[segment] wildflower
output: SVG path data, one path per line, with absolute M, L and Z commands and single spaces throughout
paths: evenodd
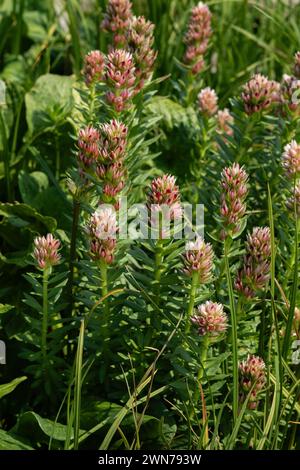
M 244 85 L 242 95 L 242 100 L 243 100 L 246 113 L 250 115 L 256 112 L 271 108 L 269 107 L 276 102 L 279 102 L 280 92 L 280 84 L 274 81 L 269 80 L 268 78 L 260 74 L 256 74 Z
M 266 383 L 266 377 L 265 364 L 262 358 L 252 355 L 248 355 L 247 359 L 239 364 L 239 381 L 241 389 L 240 401 L 243 403 L 247 397 L 252 388 L 248 404 L 248 409 L 256 409 L 258 405 L 258 396 L 264 387 Z
M 78 144 L 79 150 L 78 155 L 79 163 L 86 169 L 92 166 L 97 160 L 99 156 L 99 141 L 100 135 L 98 130 L 91 126 L 87 126 L 89 127 L 84 128 L 79 131 Z
M 129 26 L 132 16 L 132 10 L 131 12 L 132 5 L 129 0 L 109 0 L 107 8 L 101 25 L 104 30 L 108 31 L 113 33 L 113 39 L 115 48 L 120 48 L 125 45 L 126 41 L 125 33 Z
M 187 31 L 185 35 L 184 41 L 187 47 L 184 58 L 185 62 L 190 66 L 193 74 L 196 75 L 202 71 L 204 67 L 204 56 L 207 50 L 210 38 L 212 34 L 211 23 L 211 13 L 207 5 L 201 2 L 192 9 Z
M 157 52 L 152 49 L 154 41 L 154 37 L 153 33 L 154 29 L 154 24 L 147 20 L 142 16 L 137 17 L 133 17 L 126 35 L 128 48 L 132 54 L 136 68 L 136 74 L 137 78 L 136 91 L 138 91 L 143 87 L 145 82 L 149 79 L 152 73 L 155 60 L 157 56 Z
M 201 237 L 197 237 L 195 242 L 187 242 L 186 250 L 183 256 L 184 266 L 183 272 L 188 276 L 193 276 L 194 272 L 198 274 L 198 279 L 200 284 L 205 284 L 210 282 L 212 276 L 213 260 L 214 255 L 213 250 L 211 244 L 205 242 Z
M 218 109 L 218 98 L 215 91 L 208 87 L 207 87 L 200 91 L 198 95 L 198 100 L 199 108 L 202 114 L 207 117 L 210 117 L 217 113 Z
M 248 192 L 247 184 L 248 176 L 243 167 L 240 167 L 238 163 L 235 163 L 230 167 L 225 168 L 222 173 L 221 185 L 222 189 L 221 200 L 221 210 L 220 210 L 224 228 L 222 234 L 222 238 L 226 238 L 226 234 L 235 235 L 241 230 L 241 223 L 246 211 L 245 199 Z
M 223 109 L 225 110 L 219 110 L 217 113 L 217 133 L 220 134 L 225 134 L 231 136 L 233 135 L 233 130 L 231 126 L 234 122 L 234 119 L 227 108 Z
M 118 50 L 116 49 L 109 53 L 107 57 L 105 80 L 108 90 L 106 94 L 106 99 L 109 104 L 111 104 L 115 111 L 120 112 L 124 110 L 127 106 L 129 101 L 132 97 L 136 79 L 135 74 L 135 69 L 132 54 L 124 50 Z
M 197 325 L 199 335 L 203 336 L 206 335 L 213 338 L 220 336 L 221 334 L 225 332 L 228 326 L 228 322 L 227 315 L 224 313 L 222 304 L 213 302 L 211 301 L 207 301 L 197 307 L 196 313 L 191 317 L 191 321 L 196 327 Z
M 117 120 L 111 120 L 110 122 L 100 125 L 100 138 L 99 151 L 100 159 L 105 161 L 106 160 L 113 162 L 121 160 L 125 156 L 127 143 L 128 128 L 121 122 Z
M 152 181 L 150 189 L 148 193 L 147 203 L 148 207 L 151 211 L 152 215 L 156 212 L 160 212 L 162 207 L 165 206 L 169 211 L 170 221 L 179 218 L 182 214 L 182 210 L 180 202 L 180 193 L 179 188 L 176 184 L 176 177 L 166 174 L 161 177 L 158 177 Z
M 243 267 L 238 272 L 237 278 L 235 281 L 235 289 L 249 299 L 254 297 L 255 293 L 264 289 L 269 279 L 270 275 L 271 240 L 271 236 L 269 227 L 255 227 L 252 232 L 252 234 L 247 234 L 246 250 L 246 254 L 244 257 Z
M 295 53 L 294 60 L 294 75 L 298 78 L 300 78 L 300 51 L 299 51 Z
M 282 165 L 284 169 L 287 176 L 292 179 L 295 177 L 298 178 L 300 177 L 300 145 L 293 139 L 290 143 L 285 146 L 282 158 Z
M 104 55 L 98 50 L 95 50 L 90 52 L 85 56 L 84 61 L 84 66 L 83 73 L 86 85 L 89 86 L 98 82 L 103 78 L 105 59 Z
M 281 86 L 281 98 L 282 104 L 288 106 L 289 110 L 293 112 L 299 111 L 299 107 L 300 85 L 300 81 L 296 77 L 283 74 L 283 80 Z
M 296 212 L 299 217 L 300 217 L 300 181 L 298 181 L 293 191 L 293 195 L 289 198 L 287 199 L 286 204 L 287 207 L 293 214 L 296 206 Z
M 52 234 L 48 233 L 46 237 L 36 237 L 34 240 L 34 248 L 33 255 L 37 263 L 39 268 L 43 270 L 50 268 L 55 265 L 59 263 L 61 258 L 58 252 L 60 245 L 60 241 L 54 238 Z
M 108 264 L 112 263 L 114 259 L 114 253 L 116 246 L 117 225 L 116 212 L 109 206 L 100 206 L 91 216 L 87 226 L 86 231 L 90 239 L 90 251 L 92 258 L 99 261 L 103 261 Z

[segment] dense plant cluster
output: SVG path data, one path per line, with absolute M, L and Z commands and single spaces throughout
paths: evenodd
M 120 0 L 40 3 L 24 0 L 0 5 L 1 24 L 0 137 L 1 166 L 0 239 L 1 284 L 0 325 L 0 449 L 260 449 L 299 449 L 300 385 L 299 243 L 300 187 L 300 51 L 298 28 L 300 7 L 270 2 L 199 2 L 187 0 Z

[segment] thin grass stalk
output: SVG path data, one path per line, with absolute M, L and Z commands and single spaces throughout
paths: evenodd
M 76 357 L 75 372 L 74 402 L 74 450 L 78 450 L 80 429 L 81 402 L 82 375 L 82 362 L 84 341 L 84 337 L 85 327 L 84 320 L 81 320 L 80 330 Z
M 233 402 L 232 406 L 233 412 L 233 423 L 235 427 L 237 421 L 238 413 L 239 385 L 238 380 L 238 349 L 237 326 L 237 321 L 235 304 L 232 280 L 230 272 L 229 259 L 229 250 L 231 239 L 227 237 L 224 242 L 224 250 L 225 268 L 229 295 L 230 307 L 231 332 L 232 346 L 232 356 L 233 378 Z

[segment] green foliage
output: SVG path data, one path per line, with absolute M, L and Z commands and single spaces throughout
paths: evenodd
M 106 0 L 88 2 L 0 1 L 0 224 L 0 339 L 7 347 L 7 364 L 0 366 L 1 396 L 0 449 L 20 450 L 47 449 L 205 449 L 212 450 L 235 449 L 299 449 L 299 365 L 294 361 L 295 341 L 299 340 L 300 326 L 296 316 L 299 306 L 299 206 L 286 207 L 296 181 L 289 180 L 282 169 L 282 149 L 293 139 L 300 142 L 299 114 L 284 106 L 247 115 L 241 97 L 241 87 L 256 71 L 279 81 L 284 73 L 292 74 L 293 56 L 299 44 L 300 6 L 283 1 L 207 1 L 212 12 L 213 33 L 202 73 L 194 78 L 184 62 L 184 37 L 191 8 L 197 3 L 191 0 L 132 0 L 134 13 L 155 22 L 155 49 L 159 52 L 153 77 L 133 99 L 133 106 L 118 113 L 107 102 L 104 82 L 87 88 L 82 76 L 85 53 L 99 48 L 105 54 L 111 49 L 111 36 L 99 28 L 107 4 Z M 105 194 L 104 184 L 90 167 L 87 171 L 79 158 L 78 137 L 80 128 L 108 123 L 112 119 L 120 119 L 128 128 L 122 195 L 127 196 L 127 205 L 146 203 L 151 180 L 164 173 L 176 175 L 182 202 L 205 205 L 205 241 L 212 243 L 214 254 L 212 281 L 201 286 L 183 273 L 185 239 L 118 239 L 113 264 L 92 259 L 87 231 L 88 220 Z M 270 226 L 270 276 L 264 287 L 249 299 L 241 296 L 235 286 L 238 271 L 245 261 L 247 233 L 256 227 Z M 237 234 L 221 240 L 222 220 L 220 215 L 221 171 L 234 163 L 242 165 L 250 178 L 247 210 Z M 229 325 L 227 332 L 209 342 L 189 321 L 195 307 L 209 300 L 223 304 Z M 238 366 L 250 353 L 264 358 L 266 382 L 253 407 L 253 388 L 242 394 Z M 37 270 L 37 262 L 32 255 L 34 237 L 52 233 L 61 241 L 61 263 L 45 270 Z M 208 86 L 217 90 L 219 110 L 227 108 L 233 118 L 227 134 L 221 132 L 217 115 L 207 116 L 200 112 L 197 96 L 200 90 Z M 129 212 L 129 223 L 135 220 L 134 211 Z

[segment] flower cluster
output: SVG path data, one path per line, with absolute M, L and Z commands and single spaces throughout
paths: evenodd
M 58 252 L 60 245 L 60 241 L 54 238 L 52 234 L 48 233 L 46 237 L 36 237 L 34 240 L 34 248 L 33 255 L 37 263 L 39 268 L 43 270 L 50 268 L 55 265 L 59 263 L 61 258 Z
M 132 3 L 128 0 L 109 0 L 107 8 L 101 25 L 104 30 L 113 33 L 113 40 L 115 48 L 122 48 L 126 43 L 126 37 L 125 35 L 130 23 L 132 16 Z
M 95 128 L 91 126 L 86 126 L 88 127 L 80 129 L 78 139 L 78 146 L 79 150 L 77 155 L 78 159 L 79 165 L 82 169 L 82 170 L 86 171 L 96 163 L 98 159 L 99 155 L 99 140 L 100 136 L 99 131 Z
M 182 214 L 182 209 L 180 201 L 180 193 L 179 188 L 176 184 L 176 178 L 171 175 L 166 174 L 161 177 L 157 177 L 152 181 L 147 197 L 147 204 L 148 208 L 151 212 L 151 219 L 153 220 L 152 216 L 162 212 L 164 208 L 168 209 L 168 215 L 171 221 L 180 218 Z
M 300 81 L 296 77 L 285 74 L 284 73 L 283 78 L 281 85 L 281 101 L 282 105 L 287 106 L 291 112 L 299 114 L 299 102 L 298 104 L 300 93 Z
M 98 208 L 91 216 L 87 226 L 86 231 L 90 239 L 90 252 L 93 259 L 98 261 L 102 261 L 110 265 L 114 259 L 114 254 L 116 246 L 117 226 L 116 212 L 110 207 L 103 205 Z
M 217 113 L 217 129 L 216 129 L 218 134 L 232 136 L 233 134 L 233 130 L 231 126 L 233 125 L 234 121 L 234 119 L 227 108 L 223 109 L 225 110 L 219 110 Z
M 195 242 L 187 242 L 186 250 L 183 256 L 184 267 L 183 272 L 188 276 L 194 276 L 192 275 L 197 272 L 199 284 L 205 284 L 211 281 L 212 274 L 214 253 L 211 244 L 205 242 L 201 237 L 197 237 Z
M 269 227 L 255 227 L 251 235 L 247 234 L 246 249 L 246 254 L 244 257 L 243 267 L 238 272 L 237 278 L 235 282 L 235 289 L 238 291 L 248 299 L 254 297 L 255 293 L 264 289 L 269 279 L 270 275 L 271 238 Z
M 290 179 L 299 178 L 300 176 L 300 145 L 293 139 L 290 143 L 285 146 L 282 158 L 282 165 L 284 169 L 286 174 Z
M 292 196 L 291 196 L 287 199 L 286 204 L 287 208 L 293 213 L 294 213 L 296 207 L 296 212 L 298 217 L 300 217 L 300 182 L 299 180 L 296 184 L 294 189 L 293 190 Z
M 199 335 L 202 336 L 206 335 L 211 338 L 215 338 L 219 336 L 226 331 L 228 326 L 228 322 L 227 315 L 224 313 L 222 304 L 213 302 L 211 301 L 207 301 L 197 307 L 196 313 L 191 317 L 191 321 L 196 327 L 197 325 Z
M 248 355 L 247 359 L 239 364 L 239 380 L 241 391 L 240 398 L 240 402 L 243 403 L 246 399 L 251 389 L 252 389 L 249 400 L 248 405 L 248 409 L 256 409 L 258 405 L 258 396 L 264 387 L 266 383 L 266 376 L 265 365 L 264 361 L 260 357 L 252 355 Z
M 204 56 L 207 50 L 209 44 L 209 40 L 212 34 L 211 23 L 211 13 L 207 5 L 201 2 L 192 9 L 187 31 L 185 35 L 184 41 L 187 47 L 185 53 L 184 60 L 191 68 L 192 73 L 195 75 L 201 72 L 204 67 Z
M 108 123 L 100 125 L 99 150 L 99 157 L 96 169 L 96 174 L 98 178 L 103 184 L 103 202 L 113 202 L 117 208 L 116 197 L 124 187 L 126 172 L 124 165 L 124 161 L 126 154 L 128 129 L 124 124 L 116 120 L 112 120 Z
M 274 81 L 270 80 L 266 77 L 260 74 L 256 74 L 243 86 L 243 91 L 241 96 L 244 103 L 245 112 L 250 115 L 254 113 L 268 109 L 275 103 L 278 103 L 280 99 L 280 84 Z
M 223 225 L 222 238 L 226 238 L 226 234 L 231 236 L 236 234 L 240 231 L 242 220 L 245 214 L 246 210 L 245 198 L 246 198 L 248 191 L 247 183 L 248 179 L 248 175 L 242 167 L 240 167 L 238 163 L 235 163 L 230 167 L 225 168 L 222 173 L 221 185 L 222 189 L 221 198 L 221 207 L 220 211 Z
M 137 78 L 136 92 L 142 89 L 145 83 L 151 76 L 155 60 L 157 56 L 157 52 L 153 50 L 154 37 L 153 33 L 154 29 L 154 24 L 147 20 L 142 16 L 137 17 L 133 17 L 126 35 L 127 42 L 127 46 L 132 55 L 136 69 L 135 73 Z
M 116 112 L 120 112 L 128 107 L 130 100 L 133 96 L 136 79 L 134 61 L 131 53 L 127 51 L 119 49 L 115 49 L 108 54 L 106 61 L 106 65 L 104 77 L 105 82 L 108 89 L 106 93 L 106 101 L 112 106 Z
M 294 60 L 294 74 L 296 78 L 300 78 L 300 51 L 298 51 L 295 53 Z
M 90 86 L 102 80 L 104 71 L 105 61 L 105 57 L 99 50 L 95 50 L 90 52 L 86 55 L 84 59 L 84 63 L 83 74 L 86 85 Z
M 216 92 L 212 89 L 208 87 L 202 89 L 198 95 L 198 103 L 200 111 L 204 116 L 209 117 L 210 117 L 216 114 L 218 110 L 218 98 Z

